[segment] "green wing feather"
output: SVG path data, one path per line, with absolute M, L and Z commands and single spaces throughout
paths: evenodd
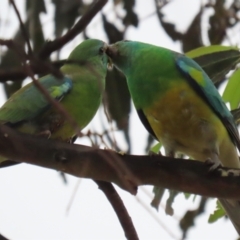
M 178 55 L 176 59 L 176 64 L 179 70 L 184 76 L 187 81 L 196 92 L 199 95 L 203 98 L 212 109 L 219 117 L 223 123 L 227 130 L 233 141 L 237 146 L 240 151 L 240 141 L 238 131 L 236 126 L 232 115 L 226 106 L 221 97 L 219 93 L 208 76 L 197 63 L 193 61 L 193 60 L 182 55 Z
M 11 96 L 7 102 L 1 107 L 0 112 L 0 121 L 3 125 L 3 123 L 9 123 L 13 124 L 28 120 L 30 120 L 34 118 L 40 114 L 50 106 L 49 102 L 43 94 L 38 89 L 33 83 L 30 83 L 24 87 Z M 53 98 L 60 101 L 72 88 L 72 80 L 66 76 L 62 79 L 58 79 L 51 75 L 47 75 L 40 79 L 39 78 L 39 82 Z

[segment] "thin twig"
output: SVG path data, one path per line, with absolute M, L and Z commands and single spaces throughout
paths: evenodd
M 136 197 L 136 199 L 140 204 L 150 215 L 165 231 L 167 233 L 174 239 L 178 239 L 178 237 L 174 235 L 174 233 L 159 219 L 160 218 L 155 215 L 157 214 L 155 214 L 151 211 L 149 206 L 144 203 L 140 198 L 136 196 L 135 199 Z
M 75 62 L 67 60 L 66 59 L 57 61 L 49 62 L 44 61 L 39 59 L 32 59 L 29 63 L 34 74 L 51 74 L 58 78 L 62 78 L 62 74 L 59 68 L 65 64 L 70 63 L 70 64 Z M 15 67 L 11 68 L 0 68 L 0 82 L 5 82 L 9 80 L 16 81 L 23 78 L 27 77 L 26 71 L 21 67 Z M 10 40 L 4 40 L 0 39 L 0 45 L 4 45 L 11 49 L 12 49 L 17 52 L 20 57 L 20 52 L 21 54 L 21 61 L 26 58 L 25 56 L 26 54 L 18 49 L 18 47 L 14 41 Z
M 12 47 L 13 49 L 13 40 L 9 39 L 0 39 L 0 45 L 2 45 L 6 46 L 11 49 Z
M 137 240 L 139 239 L 136 231 L 130 216 L 129 215 L 126 208 L 125 207 L 122 200 L 117 192 L 111 183 L 106 182 L 102 181 L 95 180 L 95 182 L 98 186 L 104 193 L 108 200 L 112 206 L 116 214 L 123 229 L 125 233 L 126 238 L 130 240 Z
M 33 53 L 29 39 L 29 36 L 27 31 L 22 20 L 19 12 L 17 8 L 14 0 L 9 0 L 13 7 L 15 11 L 20 24 L 20 26 L 23 36 L 28 47 L 28 53 L 29 53 L 31 57 L 33 57 Z
M 108 1 L 109 0 L 96 0 L 94 2 L 90 8 L 81 18 L 74 26 L 73 28 L 69 30 L 66 34 L 61 37 L 56 39 L 53 41 L 48 41 L 43 47 L 39 54 L 39 59 L 44 59 L 48 58 L 51 54 L 53 52 L 61 48 L 67 43 L 75 37 L 84 30 L 94 17 L 104 6 Z
M 72 206 L 74 200 L 80 184 L 81 182 L 81 178 L 78 178 L 77 182 L 75 186 L 71 197 L 70 198 L 69 202 L 67 206 L 66 213 L 66 215 L 68 215 Z
M 0 39 L 0 45 L 2 45 L 8 47 L 10 49 L 14 50 L 18 55 L 21 61 L 23 60 L 21 59 L 27 59 L 27 56 L 23 49 L 20 48 L 17 43 L 16 44 L 13 40 L 9 39 L 3 40 L 5 39 Z

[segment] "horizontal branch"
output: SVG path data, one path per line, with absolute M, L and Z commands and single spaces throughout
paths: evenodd
M 21 80 L 27 77 L 28 75 L 24 68 L 20 66 L 21 67 L 4 68 L 0 68 L 0 82 L 6 82 L 10 80 L 14 81 L 17 80 Z M 58 69 L 67 61 L 65 60 L 58 60 L 60 61 L 55 61 L 50 63 L 46 63 L 41 61 L 40 63 L 38 62 L 39 63 L 32 62 L 30 66 L 31 66 L 31 70 L 35 73 L 33 74 L 45 74 L 54 73 L 53 70 L 54 69 L 57 73 L 57 69 Z
M 18 67 L 20 68 L 12 68 L 5 70 L 7 69 L 0 68 L 0 82 L 6 82 L 10 80 L 21 80 L 28 76 L 27 75 L 22 67 Z M 36 70 L 33 71 L 36 72 Z
M 143 185 L 153 185 L 185 192 L 203 195 L 210 197 L 227 198 L 240 199 L 240 178 L 231 176 L 226 177 L 222 177 L 219 171 L 212 172 L 208 172 L 209 167 L 200 162 L 191 160 L 177 159 L 156 155 L 151 156 L 123 155 L 110 150 L 103 150 L 75 144 L 69 144 L 49 139 L 48 140 L 18 133 L 11 129 L 5 126 L 0 126 L 0 153 L 8 158 L 44 167 L 61 171 L 79 177 L 95 179 L 114 183 L 135 195 L 138 186 Z

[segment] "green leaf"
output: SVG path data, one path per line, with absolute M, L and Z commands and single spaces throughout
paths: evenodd
M 185 199 L 189 199 L 190 198 L 192 194 L 183 192 L 183 193 L 185 197 Z
M 153 146 L 150 150 L 150 152 L 152 152 L 158 154 L 160 151 L 161 146 L 162 148 L 162 144 L 159 142 Z
M 106 104 L 108 112 L 111 118 L 112 119 L 116 122 L 118 129 L 122 130 L 124 134 L 124 136 L 129 148 L 128 151 L 132 150 L 131 149 L 131 145 L 129 133 L 129 117 L 131 109 L 131 99 L 126 80 L 124 75 L 115 68 L 111 71 L 108 71 L 106 78 Z
M 210 46 L 206 46 L 197 48 L 186 53 L 187 56 L 191 58 L 203 57 L 201 56 L 209 54 L 214 54 L 220 52 L 231 51 L 231 50 L 240 52 L 238 51 L 240 50 L 236 47 L 228 46 L 216 45 L 212 45 Z
M 126 14 L 123 19 L 123 24 L 126 26 L 132 25 L 136 27 L 137 27 L 139 22 L 138 15 L 133 11 L 136 9 L 134 9 L 136 2 L 135 0 L 125 0 L 121 1 L 123 2 L 123 7 L 126 11 Z
M 210 215 L 208 221 L 209 223 L 213 223 L 215 222 L 219 219 L 225 216 L 225 212 L 222 206 L 218 200 L 216 202 L 216 208 L 214 212 Z
M 174 201 L 176 197 L 180 192 L 179 192 L 175 190 L 170 190 L 169 188 L 169 196 L 166 203 L 165 213 L 168 215 L 172 216 L 174 213 L 174 208 L 172 206 Z
M 163 196 L 166 190 L 167 191 L 169 192 L 169 196 L 166 202 L 165 213 L 168 215 L 172 216 L 174 214 L 174 210 L 172 206 L 174 201 L 176 197 L 180 192 L 176 191 L 177 190 L 172 190 L 163 188 L 156 186 L 154 186 L 153 190 L 154 196 L 153 200 L 151 202 L 151 206 L 157 210 L 158 210 L 160 204 Z
M 26 12 L 27 12 L 34 6 L 35 9 L 39 9 L 38 10 L 36 13 L 38 14 L 42 12 L 46 13 L 47 12 L 46 10 L 45 1 L 43 0 L 27 0 L 26 3 Z
M 154 186 L 153 189 L 154 196 L 152 201 L 151 202 L 151 206 L 157 210 L 158 211 L 159 206 L 164 193 L 166 190 L 165 188 L 157 187 L 159 186 Z M 160 151 L 161 146 L 162 148 L 162 144 L 159 142 L 153 146 L 150 150 L 150 154 L 153 153 L 158 154 Z
M 234 118 L 235 123 L 238 125 L 240 124 L 240 109 L 238 108 L 231 111 L 231 112 Z
M 157 210 L 158 211 L 159 206 L 161 202 L 161 200 L 163 196 L 163 195 L 166 190 L 165 188 L 157 187 L 159 186 L 154 186 L 153 189 L 154 197 L 152 201 L 151 202 L 151 206 Z
M 236 66 L 236 64 L 240 62 L 240 52 L 238 48 L 237 47 L 233 47 L 217 45 L 211 45 L 213 46 L 201 47 L 193 50 L 185 54 L 189 57 L 196 61 L 206 72 L 212 80 L 214 83 L 223 80 L 226 74 L 232 69 Z
M 27 26 L 30 39 L 33 45 L 33 50 L 36 54 L 42 47 L 42 46 L 45 42 L 45 40 L 43 30 L 43 26 L 40 19 L 40 14 L 45 13 L 46 13 L 45 4 L 43 0 L 40 1 L 36 0 L 32 0 L 30 1 L 28 0 L 27 5 L 28 16 L 27 17 L 28 21 L 27 22 Z
M 207 32 L 208 32 L 208 36 L 211 43 L 212 44 L 221 44 L 221 43 L 226 37 L 227 33 L 227 29 L 229 25 L 223 23 L 223 19 L 225 18 L 230 20 L 229 15 L 229 10 L 231 9 L 226 8 L 226 4 L 224 0 L 222 1 L 223 0 L 219 1 L 214 1 L 216 2 L 212 4 L 213 15 L 211 15 L 208 22 L 209 28 Z
M 186 32 L 183 34 L 181 39 L 180 39 L 182 42 L 182 48 L 184 52 L 187 52 L 193 49 L 199 48 L 199 47 L 203 46 L 202 39 L 202 30 L 201 26 L 202 22 L 202 16 L 204 12 L 204 8 L 202 6 L 199 10 L 198 14 L 197 12 L 193 20 L 189 26 Z
M 113 120 L 115 120 L 119 129 L 123 129 L 128 127 L 128 122 L 129 116 L 131 109 L 131 99 L 126 80 L 124 75 L 115 68 L 111 71 L 108 71 L 106 78 L 106 84 L 107 102 L 108 110 Z
M 183 192 L 185 199 L 190 199 L 191 196 L 192 198 L 193 203 L 196 199 L 197 195 L 195 194 L 187 193 Z
M 21 62 L 15 50 L 11 49 L 7 49 L 6 52 L 3 53 L 1 57 L 0 69 L 6 70 L 9 69 L 22 66 L 21 65 Z M 21 80 L 15 81 L 13 83 L 5 82 L 4 84 L 4 88 L 7 99 L 8 98 L 16 91 L 20 89 L 22 85 L 22 81 L 24 79 L 20 78 Z M 21 29 L 18 29 L 13 39 L 18 45 L 19 51 L 24 51 L 25 41 L 24 37 L 23 37 Z M 12 79 L 7 79 L 10 80 Z
M 232 74 L 228 81 L 228 83 L 226 87 L 222 97 L 225 102 L 229 102 L 231 110 L 232 110 L 238 107 L 240 102 L 240 96 L 239 92 L 240 86 L 240 69 L 238 69 Z
M 115 43 L 115 42 L 123 40 L 124 36 L 124 32 L 119 30 L 118 29 L 113 23 L 109 22 L 104 14 L 102 14 L 102 20 L 104 29 L 107 36 L 110 44 Z
M 68 29 L 72 27 L 77 18 L 81 16 L 83 12 L 87 9 L 86 7 L 81 0 L 78 1 L 74 0 L 62 1 L 64 0 L 52 0 L 52 2 L 55 6 L 54 22 L 55 26 L 55 35 L 56 37 L 60 37 L 65 29 Z

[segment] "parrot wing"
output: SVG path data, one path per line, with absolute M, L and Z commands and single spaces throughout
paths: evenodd
M 14 124 L 19 123 L 23 121 L 30 120 L 36 117 L 44 111 L 50 107 L 50 103 L 46 98 L 34 84 L 30 83 L 11 96 L 8 100 L 0 109 L 0 123 L 3 124 L 7 123 Z M 53 98 L 59 101 L 71 90 L 72 86 L 72 80 L 67 77 L 61 78 L 63 79 L 58 79 L 51 75 L 47 75 L 39 79 L 39 83 L 41 84 L 50 95 Z
M 159 141 L 159 140 L 153 130 L 147 118 L 142 109 L 137 109 L 137 113 L 142 123 L 146 129 L 152 136 L 153 138 L 154 136 L 155 140 Z
M 206 73 L 202 69 L 199 65 L 192 60 L 182 55 L 176 56 L 176 64 L 178 69 L 183 75 L 189 84 L 204 101 L 208 104 L 221 120 L 228 132 L 231 137 L 232 141 L 236 144 L 237 147 L 240 151 L 240 143 L 239 134 L 236 126 L 234 122 L 233 117 L 223 101 L 219 93 Z

